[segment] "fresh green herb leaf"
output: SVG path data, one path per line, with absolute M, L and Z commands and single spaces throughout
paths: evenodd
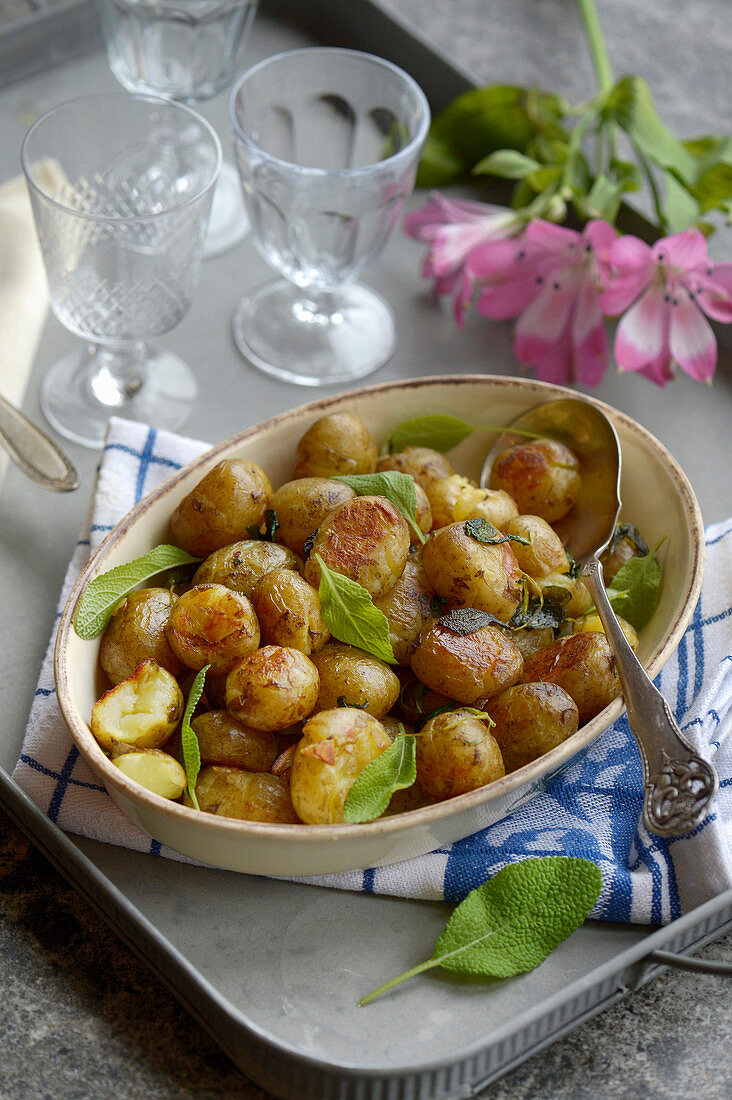
M 472 169 L 474 174 L 488 174 L 507 179 L 518 180 L 523 179 L 540 169 L 542 165 L 534 158 L 512 149 L 503 149 L 492 153 L 479 161 Z
M 531 545 L 531 539 L 511 534 L 507 535 L 502 533 L 487 519 L 483 517 L 478 517 L 465 522 L 464 529 L 469 536 L 486 545 L 497 545 L 511 541 L 527 546 Z
M 516 629 L 534 629 L 548 627 L 556 630 L 566 618 L 566 613 L 561 605 L 545 598 L 528 601 L 528 607 L 520 606 L 512 617 L 509 625 Z
M 672 171 L 685 183 L 692 183 L 696 177 L 697 169 L 694 157 L 663 123 L 656 110 L 650 90 L 645 80 L 638 76 L 626 76 L 617 82 L 606 104 L 616 121 L 628 134 L 637 149 L 660 167 Z
M 581 568 L 578 562 L 573 557 L 569 550 L 565 545 L 564 550 L 569 564 L 569 568 L 567 574 L 570 578 L 575 579 L 579 576 Z
M 200 562 L 201 559 L 192 556 L 176 546 L 160 544 L 144 555 L 130 562 L 118 566 L 94 578 L 85 588 L 77 606 L 74 618 L 74 625 L 77 635 L 86 640 L 91 640 L 101 634 L 112 616 L 113 611 L 118 602 L 142 582 L 161 572 L 181 565 Z
M 359 774 L 348 793 L 344 806 L 344 821 L 350 823 L 360 823 L 373 820 L 381 816 L 387 808 L 392 795 L 398 790 L 411 787 L 416 779 L 416 739 L 402 732 L 385 751 Z
M 675 175 L 670 172 L 664 172 L 663 176 L 665 183 L 665 192 L 663 204 L 663 208 L 669 230 L 673 233 L 681 232 L 695 225 L 701 216 L 701 210 L 699 202 L 683 184 L 679 182 Z
M 508 865 L 485 884 L 473 890 L 454 911 L 430 958 L 381 986 L 363 998 L 358 1004 L 367 1004 L 405 980 L 429 969 L 439 966 L 455 974 L 502 978 L 524 973 L 536 967 L 565 939 L 582 924 L 599 897 L 603 879 L 599 868 L 588 860 L 571 857 L 546 856 Z
M 353 708 L 367 710 L 370 704 L 367 698 L 364 703 L 349 702 L 344 694 L 337 697 L 337 707 L 342 708 Z
M 348 475 L 335 475 L 333 479 L 344 482 L 359 495 L 375 495 L 385 497 L 396 507 L 410 526 L 422 544 L 427 540 L 416 522 L 416 511 L 417 501 L 415 483 L 412 475 L 397 471 L 385 471 L 372 474 Z
M 357 582 L 327 567 L 319 553 L 315 555 L 321 570 L 319 593 L 322 616 L 332 635 L 341 641 L 358 647 L 388 663 L 397 663 L 389 639 L 389 624 L 383 612 L 375 606 L 368 591 Z
M 458 417 L 446 414 L 435 414 L 411 418 L 401 422 L 392 431 L 388 440 L 388 448 L 391 453 L 402 451 L 409 446 L 425 446 L 441 452 L 449 451 L 469 436 L 476 428 Z
M 313 545 L 318 531 L 318 529 L 310 533 L 305 540 L 303 546 L 302 557 L 306 562 L 312 552 Z
M 246 529 L 250 539 L 254 540 L 276 542 L 276 535 L 280 525 L 276 510 L 272 509 L 267 509 L 264 516 L 265 524 L 264 532 L 258 525 L 249 525 Z
M 438 625 L 460 636 L 467 636 L 489 625 L 497 625 L 505 628 L 506 623 L 494 615 L 472 607 L 465 607 L 452 610 L 438 619 Z
M 198 672 L 191 686 L 184 712 L 181 729 L 181 742 L 184 768 L 187 776 L 189 795 L 195 809 L 199 810 L 195 789 L 197 780 L 201 765 L 200 749 L 197 736 L 190 723 L 193 714 L 203 692 L 206 674 L 211 665 L 207 665 Z
M 622 566 L 606 590 L 611 604 L 616 613 L 624 618 L 638 631 L 648 623 L 655 611 L 659 600 L 662 581 L 662 569 L 656 557 L 656 552 L 660 543 L 646 555 L 631 559 Z

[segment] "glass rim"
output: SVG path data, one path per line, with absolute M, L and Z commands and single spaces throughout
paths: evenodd
M 123 224 L 153 221 L 179 212 L 202 198 L 216 184 L 223 160 L 223 152 L 221 142 L 213 128 L 200 114 L 188 106 L 170 99 L 145 93 L 112 92 L 95 95 L 88 94 L 72 98 L 52 107 L 35 120 L 26 132 L 21 145 L 20 157 L 22 170 L 28 186 L 46 202 L 67 214 L 93 222 Z M 100 100 L 130 101 L 146 102 L 185 113 L 200 123 L 212 141 L 216 155 L 216 161 L 210 179 L 193 194 L 171 207 L 156 212 L 117 216 L 81 211 L 53 196 L 32 178 L 27 146 L 36 130 L 53 115 L 73 105 Z
M 425 141 L 431 122 L 431 113 L 427 97 L 417 81 L 404 70 L 393 63 L 374 54 L 340 47 L 329 47 L 313 46 L 280 52 L 262 60 L 243 73 L 232 88 L 229 99 L 229 113 L 231 129 L 236 140 L 262 154 L 270 163 L 291 169 L 295 168 L 300 173 L 317 178 L 350 178 L 372 172 L 374 167 L 390 166 L 412 155 L 415 148 Z M 382 160 L 348 168 L 328 169 L 298 164 L 294 161 L 288 161 L 269 153 L 242 131 L 235 114 L 236 101 L 240 90 L 247 80 L 261 70 L 284 59 L 313 53 L 334 55 L 339 54 L 372 62 L 398 76 L 411 89 L 422 109 L 422 118 L 417 131 L 403 148 Z

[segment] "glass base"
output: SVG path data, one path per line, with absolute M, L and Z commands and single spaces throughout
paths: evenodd
M 114 416 L 146 423 L 157 428 L 177 430 L 187 422 L 198 394 L 198 386 L 193 372 L 184 361 L 166 350 L 142 345 L 116 353 L 100 346 L 90 345 L 63 357 L 50 368 L 42 382 L 40 400 L 43 413 L 52 427 L 65 437 L 90 448 L 98 448 L 103 444 L 109 419 Z M 114 369 L 121 356 L 126 356 L 127 373 L 123 376 Z
M 211 213 L 204 243 L 204 258 L 209 259 L 224 253 L 240 242 L 249 232 L 250 224 L 245 210 L 238 170 L 231 163 L 224 161 L 221 166 L 220 174 L 214 189 Z
M 239 350 L 257 369 L 281 379 L 301 385 L 316 386 L 350 381 L 373 373 L 389 359 L 395 348 L 394 318 L 391 309 L 378 295 L 356 284 L 348 284 L 331 293 L 302 290 L 285 279 L 265 286 L 242 300 L 233 317 L 233 335 Z

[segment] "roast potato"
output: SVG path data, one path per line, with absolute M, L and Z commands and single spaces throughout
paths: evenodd
M 200 566 L 193 577 L 193 585 L 216 583 L 250 597 L 256 585 L 263 576 L 275 569 L 284 568 L 301 572 L 303 568 L 303 561 L 288 548 L 268 541 L 246 540 L 237 542 L 213 552 Z
M 434 620 L 423 629 L 419 643 L 412 656 L 412 668 L 419 679 L 434 691 L 467 705 L 476 705 L 517 682 L 522 677 L 523 659 L 520 652 L 501 629 L 488 625 L 465 635 L 458 634 Z
M 434 592 L 421 561 L 411 557 L 406 563 L 401 576 L 387 594 L 373 602 L 386 617 L 389 625 L 389 639 L 398 665 L 409 666 L 412 653 L 416 647 L 421 629 L 433 614 L 433 606 Z
M 173 651 L 190 669 L 199 670 L 208 664 L 214 675 L 226 674 L 237 661 L 258 649 L 260 638 L 259 625 L 251 603 L 246 597 L 219 584 L 204 584 L 195 586 L 180 596 L 172 608 L 167 628 L 167 637 Z
M 539 439 L 517 444 L 498 456 L 492 466 L 490 483 L 492 488 L 504 490 L 513 497 L 521 514 L 537 515 L 552 523 L 567 514 L 573 506 L 579 494 L 581 483 L 578 457 L 565 445 L 553 439 Z
M 507 623 L 523 598 L 522 575 L 510 542 L 491 545 L 478 541 L 467 532 L 464 523 L 454 523 L 435 532 L 422 549 L 422 563 L 435 592 L 453 606 L 472 607 L 491 613 Z
M 262 643 L 295 648 L 307 655 L 320 651 L 330 638 L 330 633 L 323 620 L 318 592 L 298 574 L 288 569 L 277 569 L 265 575 L 257 585 L 252 594 L 252 603 L 259 622 Z
M 607 706 L 620 692 L 620 685 L 616 670 L 613 652 L 604 634 L 597 632 L 585 632 L 558 639 L 537 653 L 526 663 L 523 676 L 524 682 L 547 681 L 557 684 L 565 690 L 577 704 L 579 715 L 579 724 L 583 725 Z
M 210 765 L 201 770 L 196 783 L 196 795 L 200 809 L 204 812 L 242 820 L 271 823 L 298 824 L 298 818 L 294 810 L 287 782 L 280 777 L 267 773 L 246 771 L 238 768 Z M 186 798 L 186 804 L 191 805 L 190 799 Z
M 173 756 L 159 749 L 145 749 L 128 751 L 112 757 L 113 764 L 129 778 L 151 792 L 165 798 L 172 800 L 180 798 L 187 786 L 187 778 L 183 767 Z
M 573 618 L 587 613 L 593 605 L 593 600 L 583 580 L 579 577 L 572 577 L 565 573 L 560 573 L 555 571 L 540 577 L 533 578 L 534 584 L 544 599 L 560 605 L 566 616 Z
M 111 753 L 117 743 L 143 749 L 161 747 L 169 738 L 182 718 L 185 703 L 180 687 L 172 674 L 151 660 L 146 660 L 138 666 L 132 675 L 103 694 L 93 707 L 91 718 L 91 731 L 102 748 Z
M 427 493 L 432 511 L 433 528 L 438 528 L 454 522 L 481 517 L 486 518 L 500 529 L 511 518 L 518 515 L 518 508 L 509 494 L 503 491 L 478 487 L 467 478 L 455 474 L 434 482 L 428 488 Z
M 237 720 L 254 729 L 274 731 L 282 730 L 304 719 L 313 710 L 318 696 L 319 678 L 317 668 L 306 655 L 292 648 L 269 645 L 258 650 L 235 665 L 228 674 L 226 684 L 226 708 Z
M 393 470 L 411 475 L 414 479 L 423 489 L 428 490 L 431 484 L 439 479 L 448 477 L 455 472 L 450 462 L 443 453 L 428 447 L 410 446 L 402 451 L 379 457 L 376 468 L 380 472 Z
M 533 578 L 542 577 L 552 573 L 565 574 L 569 571 L 570 563 L 564 547 L 559 537 L 547 521 L 538 516 L 528 515 L 519 515 L 507 520 L 501 529 L 505 533 L 525 540 L 528 545 L 518 541 L 512 542 L 512 548 L 521 569 Z
M 225 710 L 212 710 L 199 715 L 192 720 L 191 724 L 198 740 L 201 759 L 204 764 L 214 764 L 240 768 L 253 772 L 269 771 L 276 759 L 278 752 L 277 740 L 272 732 L 253 729 L 238 721 Z
M 416 751 L 417 783 L 421 791 L 431 799 L 439 801 L 474 790 L 504 776 L 505 770 L 500 749 L 486 722 L 462 707 L 436 715 L 427 722 L 417 738 Z
M 241 459 L 228 459 L 217 464 L 180 503 L 173 514 L 170 525 L 173 541 L 192 555 L 205 558 L 219 548 L 247 538 L 247 527 L 261 525 L 272 494 L 272 486 L 264 470 L 255 463 Z
M 510 773 L 539 757 L 561 743 L 577 731 L 579 716 L 577 705 L 565 690 L 556 683 L 538 682 L 516 684 L 487 702 L 483 708 L 493 721 L 494 725 L 491 731 L 500 748 L 506 772 Z
M 300 439 L 297 446 L 297 459 L 293 477 L 330 477 L 334 475 L 347 475 L 375 472 L 378 455 L 377 445 L 363 421 L 350 412 L 329 414 L 315 422 Z
M 183 673 L 185 666 L 169 645 L 166 632 L 170 611 L 177 597 L 167 588 L 150 588 L 130 593 L 116 609 L 103 634 L 100 647 L 100 665 L 112 684 L 117 684 L 131 676 L 138 665 L 150 658 L 177 678 Z
M 321 477 L 303 477 L 285 483 L 275 493 L 272 499 L 272 506 L 276 512 L 279 523 L 276 539 L 298 555 L 302 555 L 305 542 L 317 529 L 323 521 L 336 507 L 356 497 L 355 491 L 343 482 Z
M 356 647 L 338 642 L 332 642 L 311 657 L 318 672 L 320 685 L 315 707 L 316 711 L 331 709 L 341 705 L 360 708 L 377 718 L 381 718 L 390 711 L 399 696 L 400 686 L 398 678 L 386 663 Z

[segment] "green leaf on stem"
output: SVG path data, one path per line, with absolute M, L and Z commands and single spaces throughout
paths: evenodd
M 184 768 L 187 778 L 189 795 L 195 809 L 199 810 L 195 789 L 197 780 L 201 765 L 200 747 L 197 736 L 190 723 L 193 714 L 203 692 L 206 674 L 211 665 L 207 665 L 198 672 L 191 686 L 184 712 L 181 729 L 181 744 Z
M 435 414 L 410 418 L 399 423 L 390 433 L 387 443 L 388 448 L 391 453 L 402 451 L 409 446 L 418 446 L 429 447 L 441 452 L 445 452 L 455 447 L 473 433 L 475 427 L 458 417 L 447 414 Z
M 541 164 L 533 158 L 513 149 L 502 149 L 490 154 L 479 161 L 472 169 L 474 174 L 488 174 L 507 179 L 519 180 L 525 178 L 541 168 Z
M 633 557 L 620 568 L 607 588 L 607 594 L 614 611 L 626 620 L 638 631 L 648 623 L 656 610 L 659 600 L 663 576 L 662 567 L 655 556 L 660 542 L 643 557 Z
M 362 823 L 376 819 L 384 813 L 394 792 L 413 786 L 416 779 L 416 738 L 402 731 L 388 748 L 359 774 L 349 791 L 344 806 L 344 821 L 350 823 Z
M 599 897 L 602 881 L 600 869 L 588 860 L 571 857 L 546 856 L 508 865 L 485 884 L 473 890 L 453 912 L 431 958 L 381 986 L 363 998 L 358 1004 L 364 1005 L 387 992 L 403 981 L 438 965 L 454 974 L 504 979 L 534 969 L 565 939 L 582 924 Z
M 675 233 L 681 232 L 695 225 L 699 220 L 701 213 L 700 205 L 687 188 L 670 172 L 664 172 L 665 190 L 663 205 L 664 212 L 670 232 Z
M 416 513 L 417 499 L 414 479 L 411 475 L 396 471 L 385 471 L 372 474 L 348 475 L 335 475 L 333 479 L 344 482 L 359 495 L 376 495 L 385 497 L 397 508 L 422 544 L 427 540 L 416 522 Z
M 665 125 L 658 114 L 648 85 L 640 76 L 624 76 L 616 84 L 606 101 L 606 110 L 628 134 L 638 149 L 654 163 L 660 167 L 673 172 L 685 183 L 690 184 L 696 179 L 697 167 L 694 157 L 679 139 Z
M 612 180 L 601 172 L 595 179 L 584 203 L 585 216 L 589 218 L 601 218 L 613 223 L 617 214 L 620 204 L 620 198 L 622 186 L 618 181 Z
M 389 624 L 383 612 L 374 605 L 370 593 L 357 582 L 329 568 L 324 562 L 320 554 L 315 555 L 320 568 L 319 595 L 323 620 L 333 636 L 341 641 L 355 646 L 386 662 L 395 664 L 396 660 L 389 638 Z

